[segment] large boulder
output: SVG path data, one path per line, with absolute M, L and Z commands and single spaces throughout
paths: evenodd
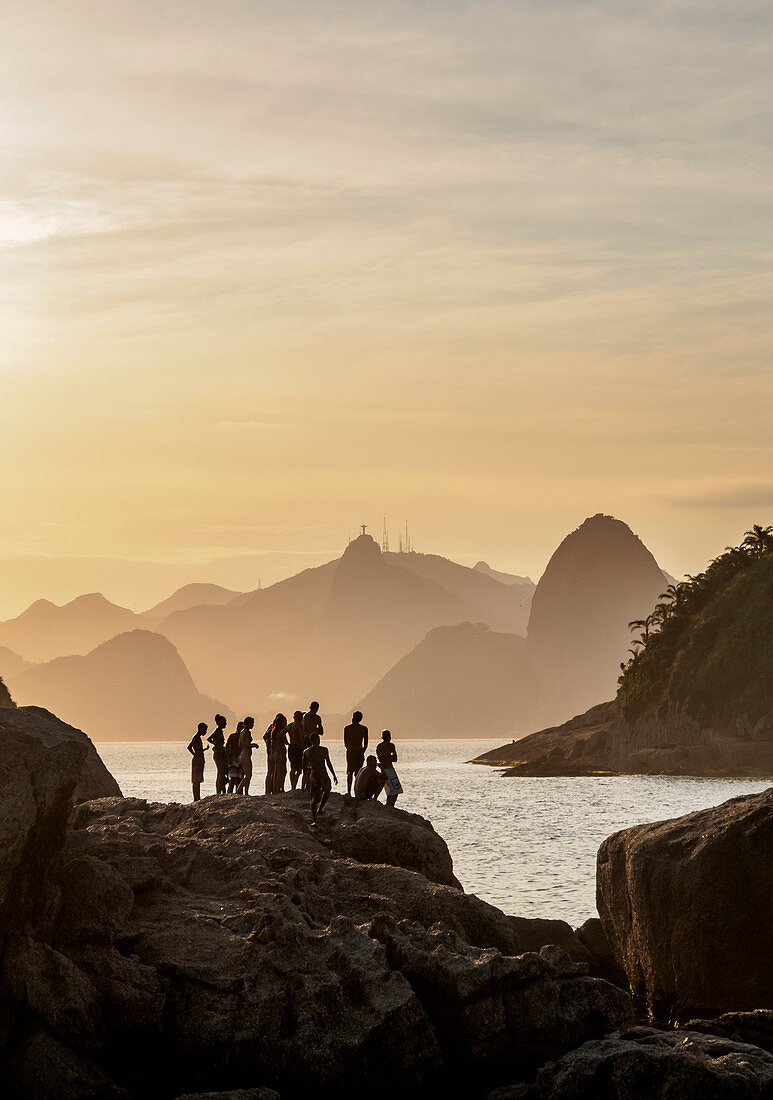
M 541 1069 L 533 1086 L 521 1085 L 498 1089 L 489 1095 L 489 1100 L 650 1100 L 657 1097 L 679 1100 L 762 1100 L 773 1095 L 773 1056 L 760 1048 L 739 1042 L 683 1030 L 661 1031 L 645 1027 L 634 1027 L 624 1034 L 616 1033 L 602 1039 L 590 1041 Z
M 770 945 L 773 922 L 773 789 L 740 798 L 677 819 L 634 827 L 610 836 L 599 849 L 597 867 L 597 905 L 606 936 L 632 987 L 655 1018 L 685 1020 L 691 1016 L 712 1017 L 727 1011 L 769 1008 L 773 1005 L 773 952 Z
M 361 802 L 348 799 L 340 804 L 338 813 L 331 821 L 327 832 L 328 842 L 337 853 L 366 863 L 386 863 L 419 872 L 432 881 L 446 885 L 461 887 L 453 872 L 452 860 L 445 842 L 420 816 L 403 812 L 394 816 L 389 829 L 385 829 L 381 804 L 373 801 Z
M 50 746 L 37 736 L 28 715 L 19 725 L 8 720 L 21 712 L 3 709 L 0 713 L 0 949 L 8 932 L 36 934 L 50 922 L 52 914 L 51 882 L 64 848 L 67 822 L 74 792 L 87 759 L 87 746 L 76 739 L 63 738 Z
M 76 802 L 121 794 L 119 786 L 102 761 L 89 737 L 80 730 L 62 721 L 49 711 L 36 706 L 0 708 L 0 741 L 3 756 L 9 755 L 17 738 L 24 737 L 30 738 L 42 749 L 54 749 L 59 746 L 75 744 L 80 747 L 80 764 L 72 794 Z

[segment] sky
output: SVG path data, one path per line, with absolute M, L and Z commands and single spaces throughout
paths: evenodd
M 626 520 L 670 573 L 695 572 L 751 525 L 773 520 L 771 139 L 773 135 L 772 7 L 747 0 L 633 3 L 622 0 L 295 2 L 172 0 L 4 0 L 0 91 L 0 435 L 0 617 L 15 614 L 41 595 L 59 602 L 93 589 L 140 610 L 192 579 L 251 589 L 338 555 L 362 522 L 379 538 L 385 514 L 396 531 L 407 518 L 416 549 L 539 577 L 558 542 L 589 515 L 602 511 Z

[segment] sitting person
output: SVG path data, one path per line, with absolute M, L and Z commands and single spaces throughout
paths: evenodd
M 377 799 L 384 785 L 385 779 L 377 764 L 376 756 L 369 755 L 364 765 L 357 773 L 354 785 L 354 795 L 357 800 L 366 800 Z

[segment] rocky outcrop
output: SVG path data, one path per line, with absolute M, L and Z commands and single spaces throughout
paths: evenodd
M 28 712 L 26 730 L 0 730 L 0 841 L 0 1070 L 8 1096 L 22 1098 L 107 1098 L 211 1096 L 209 1100 L 269 1100 L 281 1096 L 420 1095 L 453 1088 L 470 1096 L 515 1081 L 498 1095 L 533 1098 L 680 1096 L 763 1096 L 771 1088 L 773 1056 L 762 1049 L 770 1034 L 770 1014 L 751 1011 L 762 995 L 746 978 L 731 987 L 727 967 L 717 966 L 720 940 L 738 974 L 755 952 L 759 974 L 768 958 L 770 884 L 752 883 L 754 863 L 769 844 L 770 798 L 741 799 L 717 809 L 713 827 L 697 815 L 659 826 L 671 834 L 664 850 L 627 845 L 619 862 L 616 836 L 608 842 L 615 875 L 630 883 L 635 929 L 625 939 L 624 896 L 613 895 L 615 920 L 589 921 L 576 933 L 562 922 L 513 918 L 459 888 L 446 844 L 423 818 L 377 804 L 361 805 L 334 794 L 316 829 L 311 829 L 305 795 L 221 797 L 183 806 L 109 796 L 79 804 L 67 816 L 91 746 L 76 730 L 47 746 L 31 724 L 46 712 Z M 615 975 L 610 946 L 627 971 L 639 943 L 652 953 L 654 938 L 671 942 L 687 961 L 676 993 L 688 990 L 700 963 L 698 946 L 690 955 L 681 921 L 711 960 L 715 996 L 687 999 L 688 1006 L 744 1005 L 745 1010 L 693 1022 L 689 1031 L 617 1030 L 629 1020 L 632 1000 L 620 987 L 588 975 L 586 959 Z M 739 896 L 729 865 L 747 885 L 748 901 L 736 906 L 738 935 L 715 899 Z M 756 907 L 761 934 L 752 942 L 746 912 Z M 668 983 L 653 964 L 644 976 Z M 746 935 L 748 953 L 741 959 L 739 937 Z M 656 966 L 680 961 L 663 955 Z
M 15 704 L 3 680 L 0 677 L 0 709 L 4 709 L 13 708 Z
M 682 712 L 666 714 L 659 718 L 642 718 L 632 721 L 622 718 L 616 701 L 599 705 L 559 726 L 546 729 L 483 754 L 473 762 L 506 767 L 505 777 L 542 776 L 586 776 L 602 774 L 680 775 L 715 777 L 773 777 L 773 741 L 766 730 L 755 729 L 742 722 L 719 729 L 704 726 Z
M 284 1095 L 407 1092 L 441 1086 L 452 1075 L 477 1087 L 534 1074 L 543 1062 L 622 1023 L 631 1009 L 628 994 L 587 974 L 587 965 L 546 944 L 548 935 L 584 952 L 568 925 L 509 917 L 459 888 L 446 845 L 424 819 L 376 804 L 358 805 L 334 794 L 316 830 L 311 830 L 305 796 L 300 793 L 264 798 L 211 798 L 194 805 L 153 805 L 137 799 L 105 798 L 76 806 L 66 830 L 65 817 L 86 748 L 73 741 L 59 747 L 55 761 L 46 748 L 29 772 L 50 778 L 53 804 L 40 837 L 46 861 L 31 836 L 22 865 L 35 866 L 38 891 L 26 910 L 45 919 L 8 923 L 2 966 L 3 1069 L 12 1095 L 33 1097 L 42 1082 L 47 1095 L 81 1097 L 167 1096 L 214 1091 L 267 1098 L 274 1087 Z
M 0 758 L 9 761 L 16 755 L 14 747 L 18 742 L 24 744 L 28 752 L 36 759 L 34 776 L 30 775 L 31 780 L 53 777 L 47 774 L 53 771 L 51 759 L 44 755 L 47 750 L 54 750 L 62 746 L 77 746 L 79 750 L 75 755 L 80 759 L 72 795 L 76 802 L 121 794 L 120 788 L 102 761 L 89 737 L 79 729 L 70 726 L 45 709 L 35 706 L 20 706 L 13 708 L 0 709 Z
M 117 793 L 118 788 L 85 735 L 59 722 L 54 716 L 35 708 L 0 709 L 0 947 L 8 934 L 48 935 L 58 902 L 58 892 L 51 886 L 64 852 L 67 819 L 74 798 Z
M 773 1056 L 757 1047 L 692 1031 L 663 1031 L 636 1026 L 623 1034 L 615 1033 L 603 1039 L 588 1042 L 541 1069 L 534 1084 L 501 1088 L 489 1094 L 488 1100 L 576 1100 L 579 1096 L 591 1100 L 646 1100 L 657 1097 L 672 1097 L 681 1100 L 704 1100 L 708 1097 L 726 1100 L 758 1100 L 773 1095 Z
M 633 990 L 656 1018 L 687 1019 L 691 1016 L 711 1017 L 734 1009 L 745 1011 L 773 1006 L 773 790 L 747 796 L 673 820 L 634 827 L 611 836 L 599 848 L 597 867 L 597 904 L 604 930 Z
M 695 1019 L 688 1021 L 685 1027 L 689 1030 L 705 1032 L 760 1047 L 773 1055 L 773 1009 L 758 1009 L 746 1012 L 732 1012 L 726 1013 L 715 1019 Z

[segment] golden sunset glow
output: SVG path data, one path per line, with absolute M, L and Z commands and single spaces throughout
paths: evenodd
M 33 2 L 4 6 L 2 87 L 3 183 L 0 201 L 2 478 L 0 612 L 7 617 L 42 595 L 60 602 L 96 588 L 118 602 L 143 608 L 189 580 L 210 580 L 242 590 L 337 556 L 363 521 L 379 539 L 384 514 L 395 531 L 408 518 L 417 549 L 538 577 L 558 541 L 586 516 L 603 510 L 626 521 L 672 574 L 693 571 L 771 510 L 771 315 L 769 10 L 755 3 L 405 3 L 77 2 Z

